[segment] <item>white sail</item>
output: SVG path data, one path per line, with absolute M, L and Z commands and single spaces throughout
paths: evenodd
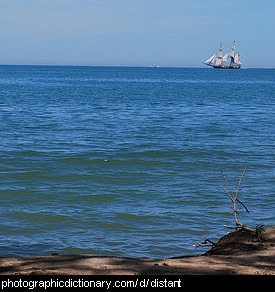
M 211 60 L 210 64 L 214 64 L 215 60 L 216 54 L 215 54 L 213 59 Z
M 217 58 L 222 58 L 222 44 L 220 44 L 220 46 L 217 56 Z
M 206 64 L 213 64 L 214 62 L 214 60 L 216 56 L 216 54 L 215 54 L 212 56 L 203 63 Z
M 234 41 L 231 47 L 231 49 L 229 53 L 229 57 L 230 57 L 234 58 L 235 54 L 235 41 Z
M 237 53 L 234 57 L 234 63 L 240 65 L 241 65 L 240 59 L 240 55 Z
M 221 66 L 222 64 L 222 58 L 217 58 L 216 61 L 215 65 L 217 66 Z
M 227 61 L 228 54 L 228 52 L 222 59 L 223 62 L 227 62 L 228 60 Z
M 215 61 L 215 66 L 221 66 L 222 64 L 223 57 L 222 54 L 222 44 L 221 42 L 219 50 L 217 54 L 216 63 Z

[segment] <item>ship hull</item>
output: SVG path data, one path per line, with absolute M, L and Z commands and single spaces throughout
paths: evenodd
M 213 68 L 215 68 L 218 69 L 216 68 L 221 69 L 239 69 L 242 67 L 240 66 L 213 66 Z

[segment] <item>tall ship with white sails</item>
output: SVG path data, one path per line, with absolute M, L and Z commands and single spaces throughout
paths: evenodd
M 234 41 L 231 47 L 230 52 L 226 54 L 223 57 L 222 46 L 222 42 L 220 45 L 219 51 L 204 62 L 204 64 L 211 66 L 215 68 L 232 69 L 237 69 L 241 68 L 241 65 L 240 56 L 237 52 L 235 55 L 235 41 Z M 224 64 L 228 62 L 228 58 L 230 59 L 229 62 L 230 62 L 229 65 Z

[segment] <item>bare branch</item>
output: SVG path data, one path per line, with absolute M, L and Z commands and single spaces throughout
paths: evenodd
M 229 161 L 229 166 L 228 164 L 227 170 L 225 174 L 226 176 L 228 172 L 229 172 L 231 164 L 231 161 Z
M 240 186 L 243 178 L 246 171 L 247 167 L 245 167 L 239 182 L 238 187 L 236 193 L 236 198 L 237 198 L 239 190 L 240 190 Z
M 254 229 L 250 228 L 239 222 L 238 217 L 237 203 L 241 204 L 248 214 L 250 212 L 243 202 L 238 199 L 238 195 L 240 190 L 240 186 L 242 182 L 245 173 L 247 169 L 247 167 L 245 167 L 240 179 L 238 185 L 236 192 L 234 193 L 230 186 L 226 176 L 230 170 L 231 162 L 229 162 L 229 164 L 225 173 L 221 170 L 221 176 L 211 179 L 211 181 L 217 178 L 221 178 L 222 177 L 225 181 L 227 186 L 230 191 L 227 191 L 225 187 L 220 184 L 220 186 L 222 189 L 227 195 L 230 198 L 229 207 L 233 212 L 236 225 L 234 226 L 230 226 L 224 225 L 224 228 L 225 227 L 237 230 L 239 229 L 243 229 L 251 231 L 255 231 Z M 203 236 L 204 240 L 201 242 L 197 241 L 197 245 L 193 245 L 196 247 L 203 246 L 201 247 L 208 246 L 214 246 L 217 244 L 212 241 L 206 238 L 205 235 L 205 231 L 203 226 Z
M 240 186 L 247 168 L 246 166 L 239 181 L 239 182 L 236 193 L 234 193 L 230 187 L 230 186 L 226 177 L 226 173 L 227 174 L 229 170 L 229 166 L 225 175 L 222 170 L 222 175 L 230 191 L 230 194 L 221 184 L 220 186 L 223 190 L 229 197 L 231 201 L 230 200 L 229 206 L 231 210 L 232 210 L 234 214 L 234 218 L 236 223 L 236 226 L 232 228 L 236 229 L 241 228 L 245 228 L 245 226 L 239 222 L 237 215 L 239 214 L 238 210 L 237 209 L 237 203 L 240 203 L 245 209 L 249 214 L 249 210 L 248 209 L 243 202 L 242 202 L 237 198 L 240 190 Z M 233 202 L 233 206 L 232 208 L 232 204 Z
M 237 229 L 241 227 L 239 226 L 233 226 L 223 225 L 224 227 L 232 229 Z
M 246 207 L 244 203 L 243 203 L 238 199 L 236 198 L 237 201 L 244 207 L 248 214 L 249 212 L 249 211 L 247 207 Z
M 225 176 L 226 176 L 230 169 L 231 161 L 229 161 L 229 165 L 228 166 L 225 174 L 224 175 Z M 212 181 L 216 179 L 221 178 L 223 175 L 221 176 L 218 176 L 211 179 L 209 180 Z M 224 172 L 220 169 L 220 170 L 222 173 Z
M 230 198 L 232 201 L 233 203 L 234 200 L 231 196 L 221 184 L 220 186 L 224 191 Z
M 234 194 L 227 180 L 225 175 L 224 175 L 222 171 L 222 175 L 231 193 L 234 198 Z
M 210 246 L 214 246 L 217 244 L 215 243 L 211 240 L 206 238 L 205 235 L 205 230 L 203 225 L 203 233 L 204 241 L 200 243 L 198 240 L 196 245 L 192 245 L 197 248 L 197 247 L 202 246 L 200 247 Z

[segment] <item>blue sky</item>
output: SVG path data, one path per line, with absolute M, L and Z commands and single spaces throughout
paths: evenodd
M 275 31 L 275 0 L 269 0 L 177 0 L 0 0 L 0 64 L 46 64 L 69 65 L 107 65 L 140 66 L 156 65 L 165 66 L 189 66 L 200 67 L 205 60 L 217 51 L 221 40 L 225 51 L 228 51 L 234 39 L 244 67 L 275 67 Z

